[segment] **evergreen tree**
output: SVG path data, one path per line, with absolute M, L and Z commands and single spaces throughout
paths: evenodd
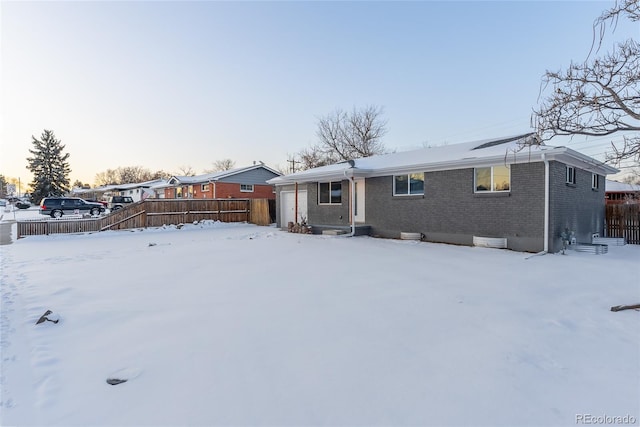
M 5 177 L 5 176 L 0 174 L 0 198 L 6 198 L 7 195 L 6 191 L 7 181 Z
M 31 184 L 32 192 L 32 199 L 34 203 L 39 203 L 42 198 L 49 196 L 61 196 L 66 194 L 69 190 L 69 175 L 71 171 L 68 161 L 69 153 L 62 153 L 65 147 L 60 140 L 56 139 L 53 131 L 48 130 L 44 130 L 39 140 L 32 135 L 32 141 L 34 148 L 29 150 L 33 157 L 27 158 L 28 164 L 27 168 L 33 173 L 34 177 Z

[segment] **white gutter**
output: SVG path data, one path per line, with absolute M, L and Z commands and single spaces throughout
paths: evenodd
M 542 153 L 542 160 L 545 166 L 545 179 L 544 212 L 544 241 L 543 252 L 547 253 L 549 249 L 549 244 L 548 246 L 549 238 L 549 200 L 550 196 L 549 185 L 549 163 L 544 153 Z

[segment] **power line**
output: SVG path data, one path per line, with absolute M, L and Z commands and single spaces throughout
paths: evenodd
M 291 158 L 293 159 L 288 159 L 287 162 L 292 164 L 291 169 L 293 174 L 294 173 L 296 172 L 296 163 L 301 164 L 299 163 L 303 163 L 294 159 L 296 158 Z

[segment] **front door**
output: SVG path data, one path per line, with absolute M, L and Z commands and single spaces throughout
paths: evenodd
M 359 178 L 354 180 L 354 187 L 355 199 L 354 214 L 355 222 L 364 223 L 365 221 L 365 178 Z

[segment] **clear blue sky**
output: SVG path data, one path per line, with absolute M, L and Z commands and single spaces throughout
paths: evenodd
M 141 166 L 175 172 L 185 164 L 200 173 L 216 160 L 231 158 L 240 168 L 260 159 L 271 167 L 286 166 L 286 156 L 314 143 L 317 119 L 335 110 L 374 105 L 383 107 L 389 130 L 384 140 L 388 148 L 400 150 L 529 132 L 531 109 L 536 106 L 544 70 L 565 68 L 571 60 L 583 60 L 591 47 L 593 20 L 614 2 L 571 1 L 433 2 L 144 2 L 1 2 L 2 113 L 0 174 L 28 181 L 32 178 L 25 166 L 32 135 L 39 137 L 43 129 L 53 129 L 70 154 L 71 179 L 92 183 L 96 173 L 121 166 Z M 573 147 L 589 155 L 602 156 L 610 139 L 574 140 Z M 639 36 L 639 25 L 624 21 L 604 46 L 608 49 L 615 40 Z

